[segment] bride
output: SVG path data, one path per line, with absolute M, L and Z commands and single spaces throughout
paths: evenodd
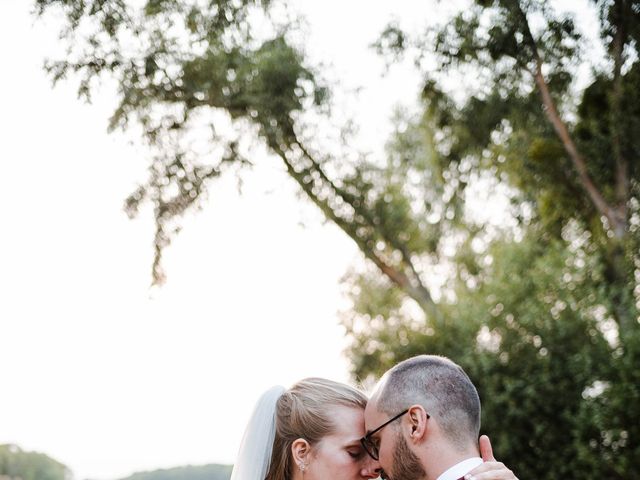
M 373 479 L 384 475 L 378 462 L 369 456 L 363 448 L 360 439 L 365 435 L 364 414 L 367 398 L 362 392 L 348 385 L 321 378 L 308 378 L 297 383 L 288 390 L 281 386 L 273 387 L 264 393 L 259 399 L 246 429 L 230 480 L 360 480 Z M 479 480 L 517 480 L 511 471 L 500 462 L 486 462 L 469 473 Z

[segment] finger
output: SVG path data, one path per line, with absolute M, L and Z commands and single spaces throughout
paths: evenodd
M 493 470 L 481 473 L 475 474 L 468 474 L 464 476 L 465 480 L 518 480 L 511 470 L 505 468 L 504 470 Z
M 480 451 L 482 459 L 486 462 L 490 461 L 494 461 L 496 460 L 494 456 L 490 440 L 487 435 L 482 435 L 479 439 L 479 443 Z
M 492 471 L 507 470 L 507 468 L 502 462 L 494 461 L 488 461 L 479 465 L 471 471 L 470 470 L 469 474 L 473 475 Z
M 472 470 L 469 474 L 465 475 L 465 480 L 517 480 L 517 478 L 510 469 L 508 469 L 502 462 L 488 461 Z

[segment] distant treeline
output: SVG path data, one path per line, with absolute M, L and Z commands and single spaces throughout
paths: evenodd
M 8 444 L 6 445 L 0 445 L 0 480 L 67 480 L 71 478 L 71 471 L 63 464 L 41 453 L 24 451 L 15 445 Z
M 229 480 L 231 474 L 232 466 L 228 465 L 209 464 L 201 466 L 188 466 L 157 470 L 153 471 L 136 473 L 121 480 Z
M 71 470 L 63 464 L 41 453 L 24 451 L 16 445 L 0 445 L 0 480 L 70 480 L 73 476 Z M 137 473 L 120 480 L 229 480 L 233 466 L 229 465 L 210 464 L 201 466 L 188 466 Z

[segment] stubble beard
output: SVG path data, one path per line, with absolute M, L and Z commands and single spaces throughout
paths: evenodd
M 393 455 L 393 472 L 386 477 L 392 480 L 422 480 L 426 478 L 426 472 L 419 459 L 410 449 L 402 434 L 398 432 L 396 443 Z

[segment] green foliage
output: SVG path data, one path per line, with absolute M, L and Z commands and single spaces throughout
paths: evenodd
M 423 169 L 412 172 L 425 182 L 438 178 L 427 191 L 436 192 L 441 206 L 456 198 L 452 214 L 434 218 L 439 236 L 430 251 L 415 249 L 424 281 L 439 293 L 438 309 L 445 314 L 441 323 L 420 311 L 401 287 L 381 278 L 375 270 L 363 269 L 345 278 L 352 308 L 343 315 L 352 343 L 348 351 L 355 379 L 372 381 L 397 362 L 420 353 L 443 354 L 462 364 L 477 386 L 483 402 L 483 429 L 492 439 L 498 456 L 522 478 L 627 478 L 640 468 L 640 377 L 638 373 L 640 278 L 639 188 L 640 182 L 638 136 L 640 120 L 638 42 L 629 32 L 636 31 L 640 22 L 638 2 L 626 2 L 624 22 L 615 11 L 622 2 L 594 2 L 601 12 L 601 32 L 610 56 L 609 63 L 592 63 L 593 78 L 583 91 L 576 91 L 576 73 L 587 42 L 571 18 L 556 15 L 552 2 L 475 2 L 475 6 L 414 39 L 392 24 L 375 46 L 392 60 L 413 54 L 418 64 L 429 54 L 438 60 L 439 69 L 424 69 L 424 117 L 410 120 L 390 145 L 387 169 L 402 172 L 393 159 L 409 155 Z M 508 219 L 497 225 L 474 217 L 468 209 L 477 201 L 469 192 L 495 188 L 512 201 Z M 561 120 L 585 164 L 582 174 L 540 95 L 539 61 L 545 66 L 544 82 Z M 593 189 L 624 219 L 615 229 L 594 200 Z M 475 78 L 464 95 L 445 88 L 451 75 Z M 625 54 L 612 44 L 627 31 Z M 614 72 L 615 54 L 624 67 Z M 415 138 L 410 132 L 421 129 L 424 135 Z M 405 191 L 408 202 L 424 194 L 412 196 Z
M 606 190 L 607 199 L 615 199 L 614 159 L 611 154 L 613 150 L 611 124 L 605 120 L 611 118 L 611 101 L 612 81 L 601 74 L 585 90 L 578 108 L 579 120 L 576 125 L 575 133 L 579 146 L 585 151 L 592 153 L 593 160 L 589 162 L 590 171 L 595 178 L 603 179 L 604 183 L 609 186 Z M 632 159 L 640 159 L 640 139 L 637 133 L 640 129 L 640 63 L 636 62 L 623 77 L 623 102 L 621 114 L 623 121 L 621 128 L 622 152 L 625 158 Z M 631 178 L 637 179 L 639 175 L 640 162 L 634 161 L 629 164 L 629 173 Z
M 609 377 L 608 365 L 614 353 L 603 333 L 607 320 L 600 309 L 603 299 L 596 296 L 601 267 L 585 235 L 578 235 L 570 242 L 540 242 L 534 235 L 521 244 L 495 244 L 490 254 L 494 260 L 486 280 L 478 290 L 459 300 L 460 316 L 469 316 L 482 322 L 476 338 L 474 355 L 467 367 L 478 387 L 484 401 L 483 424 L 487 432 L 491 432 L 501 456 L 509 461 L 522 476 L 547 478 L 551 475 L 590 478 L 610 478 L 615 469 L 615 461 L 607 465 L 600 459 L 594 462 L 593 451 L 583 433 L 584 425 L 593 425 L 592 421 L 581 413 L 590 409 L 592 400 L 587 394 L 596 382 L 607 382 Z M 573 460 L 581 453 L 581 461 Z
M 0 477 L 4 476 L 12 480 L 67 480 L 71 478 L 71 472 L 66 466 L 42 453 L 32 452 L 27 452 L 14 445 L 0 445 Z
M 349 351 L 356 378 L 376 377 L 399 361 L 420 353 L 442 354 L 453 358 L 465 368 L 478 388 L 483 404 L 483 431 L 490 435 L 498 456 L 522 478 L 622 478 L 637 467 L 638 447 L 632 440 L 640 435 L 639 414 L 640 379 L 631 359 L 637 360 L 637 350 L 622 355 L 615 324 L 603 306 L 608 301 L 599 286 L 602 280 L 603 266 L 588 233 L 566 231 L 567 240 L 540 241 L 535 232 L 530 232 L 524 242 L 496 241 L 486 255 L 492 259 L 479 286 L 471 290 L 461 284 L 457 290 L 456 302 L 450 305 L 447 317 L 455 320 L 442 329 L 436 328 L 428 321 L 399 313 L 402 306 L 395 293 L 389 303 L 391 289 L 385 285 L 358 291 L 350 326 L 354 342 Z M 377 309 L 375 300 L 385 304 Z
M 144 472 L 135 473 L 121 480 L 229 480 L 233 466 L 227 465 L 210 464 L 201 466 L 188 466 Z

